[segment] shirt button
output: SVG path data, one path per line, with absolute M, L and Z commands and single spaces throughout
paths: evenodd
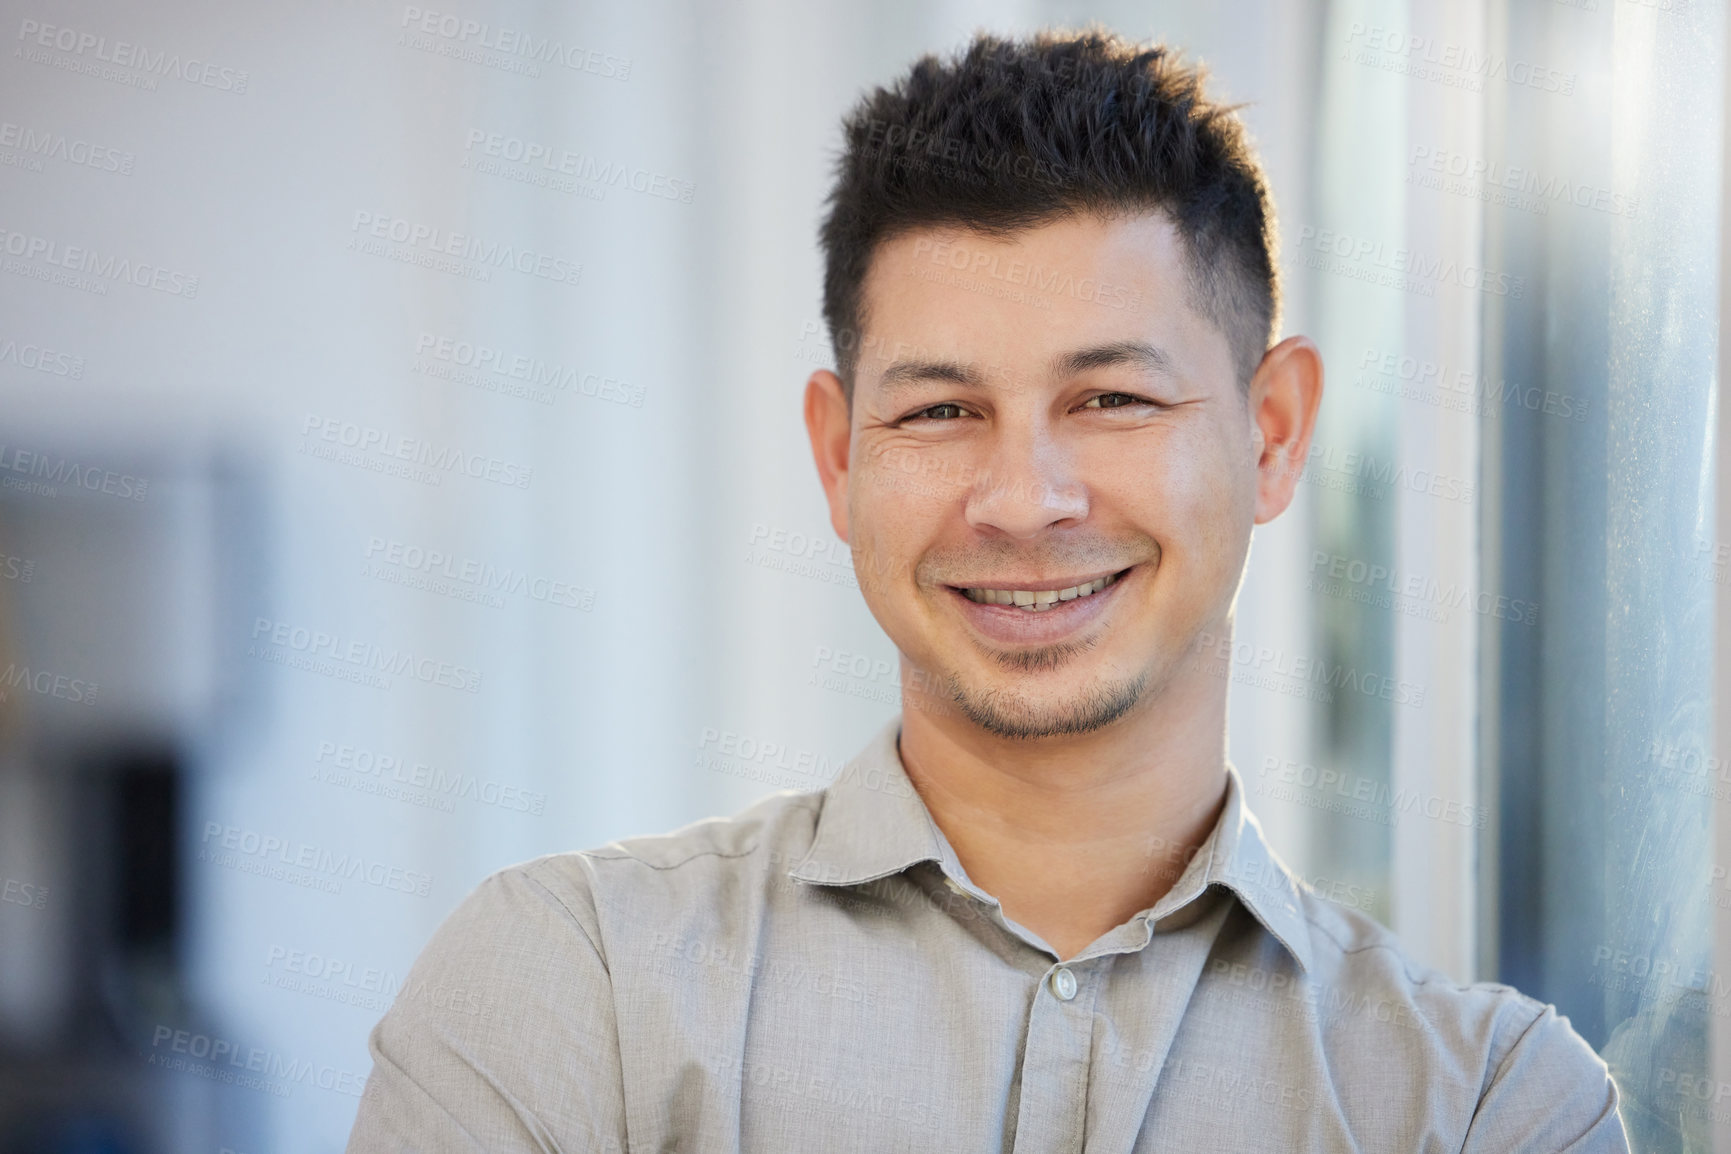
M 1054 973 L 1051 980 L 1052 989 L 1056 997 L 1063 1001 L 1071 1001 L 1077 992 L 1078 986 L 1076 977 L 1069 969 L 1060 967 Z

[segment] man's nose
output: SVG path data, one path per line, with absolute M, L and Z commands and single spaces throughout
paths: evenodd
M 994 529 L 1014 538 L 1030 538 L 1063 522 L 1084 520 L 1088 513 L 1087 489 L 1076 475 L 1069 454 L 1043 430 L 1034 430 L 1001 437 L 968 496 L 966 514 L 969 524 L 977 529 Z

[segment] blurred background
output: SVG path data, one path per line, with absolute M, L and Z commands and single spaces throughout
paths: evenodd
M 843 113 L 864 89 L 973 34 L 1090 23 L 1183 48 L 1244 111 L 1280 209 L 1286 330 L 1315 337 L 1330 371 L 1323 417 L 1296 505 L 1256 536 L 1230 658 L 1232 756 L 1278 852 L 1316 889 L 1391 924 L 1419 957 L 1461 980 L 1503 980 L 1558 1006 L 1614 1068 L 1637 1150 L 1731 1150 L 1731 1071 L 1710 1058 L 1731 1006 L 1713 927 L 1731 901 L 1713 830 L 1731 783 L 1713 734 L 1714 592 L 1731 580 L 1731 537 L 1714 522 L 1725 26 L 1716 0 L 1235 0 L 1225 4 L 724 0 L 559 5 L 490 0 L 276 6 L 4 0 L 0 60 L 0 1151 L 339 1151 L 368 1071 L 367 1030 L 403 989 L 408 968 L 435 926 L 485 875 L 510 863 L 734 811 L 771 789 L 818 789 L 898 707 L 896 654 L 862 604 L 846 549 L 830 532 L 799 412 L 805 375 L 829 364 L 815 235 Z

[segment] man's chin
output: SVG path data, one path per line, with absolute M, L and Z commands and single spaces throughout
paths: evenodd
M 1054 694 L 1031 694 L 1023 689 L 992 689 L 972 692 L 951 679 L 951 698 L 957 712 L 986 732 L 1002 738 L 1022 740 L 1089 734 L 1105 729 L 1131 712 L 1142 699 L 1147 683 L 1146 674 L 1129 681 L 1079 690 L 1067 689 L 1061 697 Z

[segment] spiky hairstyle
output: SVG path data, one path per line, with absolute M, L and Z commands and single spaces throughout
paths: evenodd
M 844 120 L 845 143 L 820 235 L 826 263 L 823 311 L 849 400 L 866 316 L 862 288 L 876 248 L 896 236 L 925 227 L 961 226 L 998 237 L 1080 213 L 1110 217 L 1158 210 L 1171 219 L 1185 246 L 1189 303 L 1225 334 L 1243 388 L 1274 337 L 1279 305 L 1274 214 L 1265 178 L 1234 108 L 1208 100 L 1202 72 L 1163 46 L 1134 45 L 1104 32 L 1046 33 L 1021 41 L 981 34 L 951 60 L 922 56 L 898 82 L 867 93 Z

